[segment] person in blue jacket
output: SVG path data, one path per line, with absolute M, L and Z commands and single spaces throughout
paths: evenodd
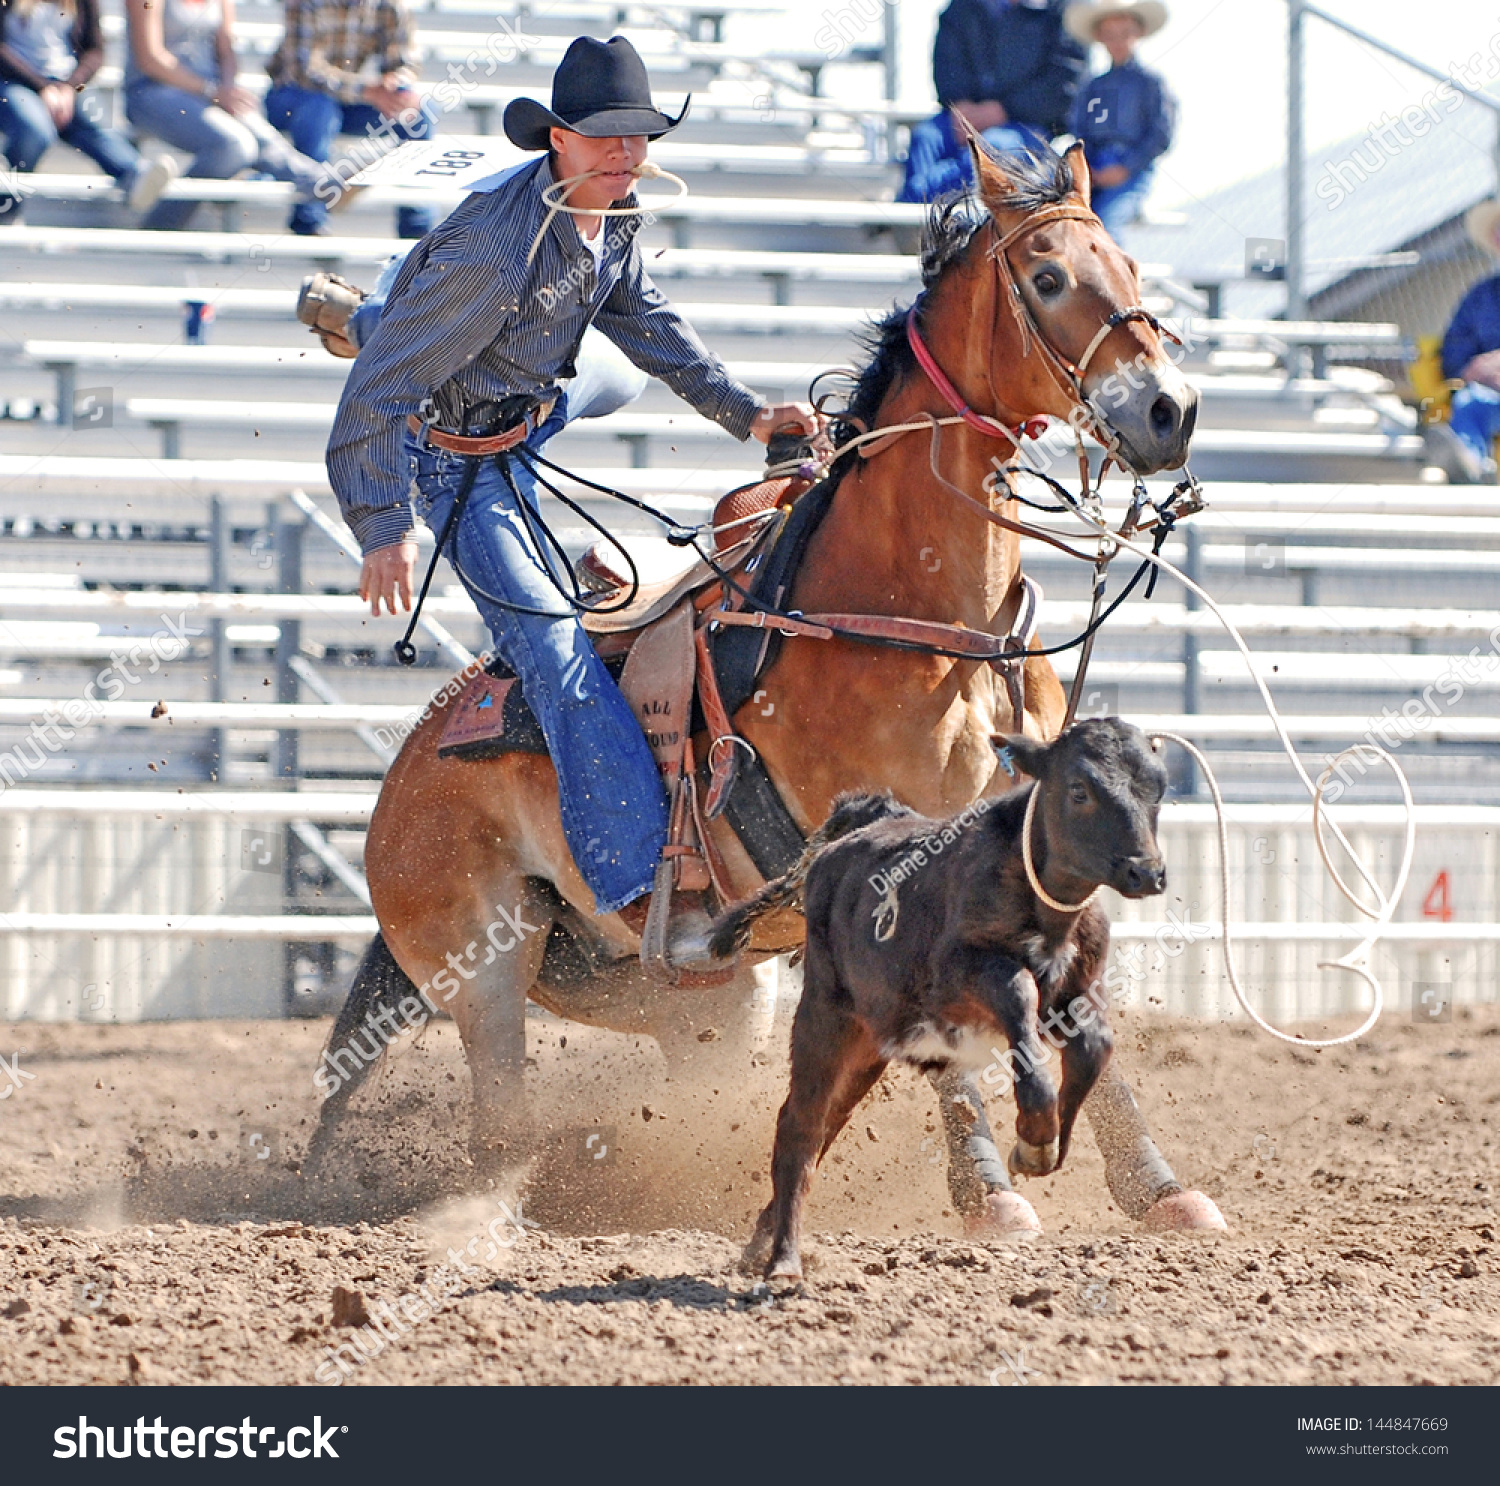
M 1472 285 L 1454 311 L 1440 350 L 1444 377 L 1463 381 L 1464 386 L 1453 394 L 1449 427 L 1456 438 L 1443 463 L 1456 483 L 1495 483 L 1494 439 L 1500 434 L 1500 274 L 1494 274 Z M 1500 256 L 1500 201 L 1490 200 L 1477 204 L 1468 214 L 1465 222 L 1472 240 L 1490 254 Z
M 956 133 L 949 110 L 959 113 L 997 152 L 1037 151 L 1066 129 L 1072 100 L 1085 71 L 1086 48 L 1063 31 L 1063 0 L 952 0 L 939 19 L 934 51 L 934 79 L 941 112 L 912 128 L 905 179 L 897 200 L 920 203 L 973 183 L 968 149 Z
M 1087 44 L 1096 41 L 1105 47 L 1113 65 L 1081 89 L 1075 98 L 1069 130 L 1084 143 L 1092 179 L 1092 206 L 1112 235 L 1137 218 L 1153 186 L 1156 160 L 1171 146 L 1178 104 L 1160 75 L 1143 67 L 1134 57 L 1139 40 L 1160 30 L 1168 18 L 1165 6 L 1152 0 L 1130 4 L 1075 3 L 1068 6 L 1064 20 L 1070 35 Z

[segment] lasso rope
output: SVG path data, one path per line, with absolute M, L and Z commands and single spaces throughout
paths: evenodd
M 1413 801 L 1406 777 L 1392 754 L 1374 744 L 1358 743 L 1342 751 L 1321 775 L 1313 793 L 1314 834 L 1323 864 L 1343 896 L 1360 912 L 1375 921 L 1363 939 L 1350 952 L 1334 961 L 1318 962 L 1318 969 L 1342 969 L 1358 976 L 1370 986 L 1373 1004 L 1365 1021 L 1353 1032 L 1334 1038 L 1314 1040 L 1290 1035 L 1270 1024 L 1250 1004 L 1240 984 L 1234 958 L 1230 922 L 1228 834 L 1222 797 L 1215 777 L 1202 752 L 1188 740 L 1174 733 L 1160 732 L 1151 736 L 1174 743 L 1184 749 L 1203 771 L 1215 807 L 1221 878 L 1221 913 L 1226 974 L 1239 1005 L 1256 1024 L 1272 1036 L 1294 1045 L 1317 1048 L 1335 1046 L 1358 1040 L 1376 1025 L 1384 1009 L 1381 983 L 1362 966 L 1381 933 L 1389 923 L 1404 890 L 1415 848 L 1415 822 Z M 1322 831 L 1322 794 L 1335 765 L 1349 755 L 1363 751 L 1391 768 L 1401 790 L 1406 813 L 1406 838 L 1397 878 L 1389 897 L 1372 884 L 1378 904 L 1374 909 L 1360 900 L 1346 884 L 1332 862 Z M 1350 855 L 1369 881 L 1361 862 Z
M 1271 1025 L 1250 1005 L 1240 985 L 1233 957 L 1229 912 L 1228 839 L 1222 797 L 1215 778 L 1200 750 L 1179 735 L 1164 732 L 1154 735 L 1182 746 L 1203 770 L 1216 810 L 1221 866 L 1222 917 L 1226 972 L 1238 1003 L 1258 1026 L 1280 1040 L 1305 1047 L 1329 1047 L 1348 1043 L 1365 1035 L 1377 1023 L 1384 1002 L 1381 984 L 1364 966 L 1372 949 L 1389 923 L 1406 885 L 1415 852 L 1415 808 L 1407 777 L 1392 754 L 1370 743 L 1356 743 L 1333 759 L 1315 784 L 1301 762 L 1265 680 L 1257 670 L 1245 640 L 1211 595 L 1166 558 L 1109 529 L 1103 520 L 1076 506 L 1073 513 L 1083 522 L 1172 576 L 1200 598 L 1214 615 L 1243 656 L 1281 744 L 1298 777 L 1312 799 L 1314 833 L 1321 860 L 1339 892 L 1360 913 L 1373 921 L 1368 933 L 1350 952 L 1334 961 L 1319 962 L 1318 968 L 1345 970 L 1360 977 L 1371 989 L 1374 1004 L 1365 1022 L 1355 1031 L 1336 1038 L 1314 1040 L 1293 1036 Z M 1335 822 L 1326 822 L 1334 838 L 1346 853 L 1373 896 L 1373 906 L 1358 897 L 1333 864 L 1323 832 L 1323 791 L 1336 765 L 1352 753 L 1361 753 L 1387 765 L 1396 777 L 1405 810 L 1405 843 L 1393 888 L 1387 896 Z
M 554 182 L 540 193 L 548 211 L 527 255 L 526 264 L 530 265 L 555 217 L 560 213 L 581 216 L 607 217 L 643 215 L 685 199 L 688 193 L 687 182 L 648 159 L 633 167 L 629 173 L 638 179 L 665 179 L 678 187 L 677 195 L 662 201 L 617 207 L 582 208 L 567 204 L 566 196 L 582 182 L 601 175 L 616 173 L 596 169 Z

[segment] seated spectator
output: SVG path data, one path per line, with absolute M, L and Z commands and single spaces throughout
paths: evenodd
M 1108 71 L 1093 78 L 1075 98 L 1070 130 L 1084 144 L 1092 178 L 1092 206 L 1112 235 L 1138 217 L 1154 182 L 1155 162 L 1171 145 L 1176 119 L 1176 100 L 1159 75 L 1141 66 L 1134 56 L 1139 40 L 1160 30 L 1167 20 L 1166 7 L 1154 0 L 1130 4 L 1075 3 L 1068 6 L 1064 23 L 1071 34 L 1085 44 L 1096 41 L 1105 47 L 1112 64 Z
M 897 200 L 923 202 L 973 183 L 968 149 L 955 131 L 949 109 L 959 114 L 998 152 L 1036 152 L 1066 128 L 1072 100 L 1085 69 L 1086 49 L 1063 32 L 1063 0 L 952 0 L 939 19 L 934 51 L 934 80 L 942 112 L 912 128 L 905 179 Z
M 1495 483 L 1494 439 L 1500 434 L 1500 274 L 1493 274 L 1470 287 L 1455 309 L 1442 344 L 1441 360 L 1444 377 L 1464 382 L 1464 386 L 1453 393 L 1447 447 L 1442 450 L 1442 465 L 1456 483 Z M 1500 201 L 1490 200 L 1478 204 L 1467 214 L 1466 225 L 1472 239 L 1489 254 L 1500 256 Z M 1441 424 L 1428 431 L 1436 433 Z
M 90 157 L 121 186 L 134 210 L 149 210 L 175 174 L 175 162 L 166 156 L 143 158 L 121 134 L 98 123 L 104 112 L 95 95 L 79 96 L 103 61 L 103 45 L 96 0 L 0 0 L 0 144 L 14 173 L 31 174 L 48 149 L 60 140 Z M 0 192 L 0 224 L 14 224 L 21 220 L 22 198 L 10 192 Z
M 314 189 L 328 174 L 320 165 L 291 149 L 275 128 L 263 117 L 257 98 L 236 84 L 233 0 L 126 0 L 129 35 L 126 75 L 126 112 L 132 124 L 193 157 L 186 174 L 194 178 L 229 179 L 250 168 L 297 186 L 300 200 L 312 201 Z M 149 229 L 178 229 L 186 227 L 200 203 L 189 201 L 160 202 L 141 225 Z
M 286 35 L 267 68 L 273 85 L 266 98 L 266 113 L 273 124 L 289 133 L 295 149 L 317 161 L 327 162 L 338 134 L 365 134 L 385 142 L 430 138 L 435 129 L 435 116 L 412 89 L 417 74 L 412 21 L 405 0 L 286 0 Z M 320 236 L 327 232 L 326 216 L 336 192 L 324 190 L 313 201 L 297 203 L 289 223 L 293 233 Z M 399 237 L 418 239 L 431 229 L 435 217 L 429 207 L 401 206 L 396 217 Z M 363 70 L 372 61 L 379 69 L 378 76 L 366 78 Z

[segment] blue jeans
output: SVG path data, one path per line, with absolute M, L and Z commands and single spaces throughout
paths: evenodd
M 13 170 L 19 174 L 32 173 L 47 150 L 60 140 L 88 156 L 128 192 L 143 164 L 140 156 L 128 140 L 117 132 L 91 121 L 86 115 L 95 111 L 93 94 L 78 97 L 70 124 L 58 131 L 45 104 L 36 92 L 17 81 L 0 82 L 0 147 Z M 0 193 L 0 222 L 10 215 L 19 204 L 18 198 L 8 193 Z
M 328 162 L 338 135 L 377 135 L 401 142 L 432 137 L 436 126 L 436 115 L 426 102 L 419 111 L 388 122 L 374 106 L 364 103 L 348 104 L 323 93 L 284 83 L 270 90 L 265 101 L 267 118 L 278 128 L 287 132 L 296 151 L 316 162 Z M 401 206 L 397 214 L 398 237 L 418 239 L 433 227 L 436 216 L 429 207 Z M 320 199 L 297 203 L 288 225 L 294 233 L 309 234 L 317 231 L 326 220 L 329 206 Z
M 667 834 L 667 795 L 641 725 L 605 667 L 578 618 L 562 600 L 494 458 L 483 460 L 446 551 L 490 630 L 497 654 L 516 672 L 543 731 L 558 776 L 562 824 L 569 849 L 595 899 L 596 913 L 612 912 L 650 890 Z M 576 360 L 578 371 L 547 420 L 526 442 L 537 451 L 575 418 L 604 416 L 640 396 L 647 379 L 595 331 L 589 331 Z M 406 447 L 417 488 L 415 510 L 435 533 L 442 533 L 469 462 L 463 457 L 425 447 L 409 436 Z M 537 510 L 536 484 L 517 459 L 507 464 L 522 499 Z M 516 614 L 495 603 L 490 595 L 547 612 L 550 618 Z
M 1455 435 L 1483 461 L 1493 461 L 1495 457 L 1494 440 L 1500 433 L 1500 394 L 1485 385 L 1469 382 L 1452 396 L 1450 426 Z
M 912 127 L 904 181 L 896 200 L 906 202 L 929 202 L 946 193 L 965 189 L 973 185 L 972 163 L 967 145 L 955 135 L 947 111 Z M 1013 123 L 984 130 L 982 137 L 997 153 L 1035 153 L 1047 149 L 1047 139 L 1028 124 Z
M 1144 206 L 1154 183 L 1155 166 L 1148 166 L 1114 187 L 1095 187 L 1092 192 L 1092 207 L 1112 236 L 1118 238 L 1120 230 L 1136 220 Z M 1111 147 L 1100 151 L 1089 159 L 1091 170 L 1096 171 L 1121 162 L 1119 149 Z
M 144 80 L 132 84 L 126 94 L 126 113 L 131 122 L 171 146 L 193 156 L 186 175 L 203 179 L 230 179 L 251 168 L 296 186 L 300 199 L 312 200 L 314 188 L 328 175 L 318 163 L 293 150 L 268 120 L 257 114 L 233 115 L 202 97 L 160 82 Z M 176 230 L 186 227 L 200 203 L 173 200 L 159 202 L 141 223 L 147 230 Z

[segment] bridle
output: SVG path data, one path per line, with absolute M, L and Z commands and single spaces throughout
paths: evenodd
M 1151 311 L 1139 303 L 1115 310 L 1103 321 L 1076 363 L 1064 356 L 1044 331 L 1026 299 L 1008 253 L 1010 248 L 1040 228 L 1060 220 L 1082 220 L 1103 226 L 1091 208 L 1058 204 L 1038 209 L 1002 235 L 991 218 L 989 229 L 996 239 L 987 254 L 996 266 L 997 296 L 1009 306 L 1020 333 L 1022 356 L 1028 356 L 1034 343 L 1053 382 L 1084 416 L 1096 440 L 1114 455 L 1120 440 L 1085 395 L 1083 383 L 1092 361 L 1110 334 L 1125 323 L 1138 321 L 1149 325 L 1156 333 L 1181 345 L 1180 337 L 1165 327 Z M 1019 448 L 1020 437 L 1036 437 L 1045 424 L 1041 418 L 1025 419 L 1013 429 L 996 418 L 972 409 L 945 373 L 921 336 L 917 320 L 922 301 L 920 295 L 907 314 L 906 337 L 917 363 L 944 401 L 969 426 L 989 437 L 1004 438 Z

